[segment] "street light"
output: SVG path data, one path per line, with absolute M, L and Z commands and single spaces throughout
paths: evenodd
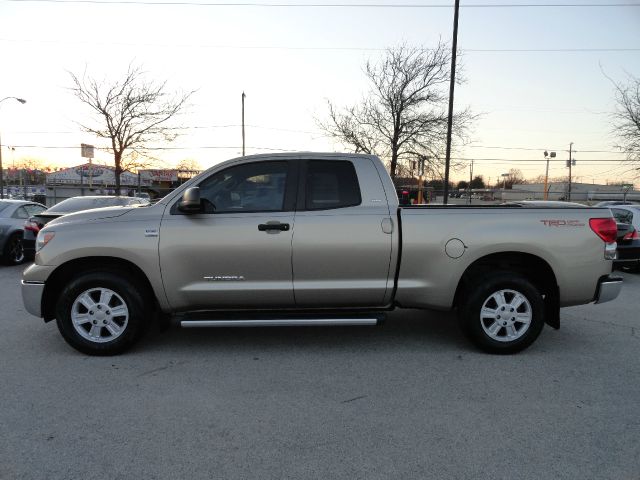
M 1 135 L 0 137 L 0 199 L 4 199 L 4 185 L 3 176 L 2 155 L 2 148 Z M 27 100 L 17 97 L 9 96 L 4 98 L 0 100 L 0 104 L 6 100 L 10 99 L 14 99 L 20 103 L 25 104 Z
M 504 173 L 500 175 L 503 177 L 503 190 L 506 190 L 506 178 L 509 177 L 510 173 Z
M 547 187 L 548 183 L 549 161 L 551 158 L 555 158 L 556 156 L 556 152 L 547 152 L 545 149 L 544 154 L 544 156 L 546 160 L 546 169 L 544 187 L 544 200 L 547 201 L 548 199 L 548 189 Z

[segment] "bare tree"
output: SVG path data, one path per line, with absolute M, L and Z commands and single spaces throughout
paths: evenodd
M 379 63 L 367 62 L 364 69 L 365 76 L 371 85 L 371 89 L 358 104 L 340 109 L 328 101 L 328 121 L 318 120 L 319 127 L 331 137 L 352 148 L 357 153 L 377 154 L 388 161 L 391 176 L 407 176 L 412 172 L 413 163 L 425 159 L 425 175 L 440 178 L 443 170 L 446 142 L 448 89 L 450 74 L 450 49 L 442 42 L 433 49 L 410 48 L 405 45 L 388 50 Z M 454 114 L 454 135 L 456 140 L 464 142 L 471 122 L 477 118 L 468 108 Z M 458 162 L 452 162 L 453 167 L 458 167 Z
M 145 78 L 145 73 L 140 66 L 130 65 L 123 78 L 116 81 L 98 80 L 87 75 L 86 70 L 81 77 L 69 71 L 73 84 L 71 90 L 80 101 L 91 108 L 96 117 L 92 124 L 79 124 L 83 130 L 110 141 L 111 145 L 109 149 L 114 158 L 116 193 L 120 194 L 120 176 L 122 172 L 149 164 L 142 159 L 148 158 L 149 147 L 164 142 L 171 142 L 177 137 L 177 127 L 170 125 L 170 121 L 183 111 L 189 98 L 194 92 L 167 93 L 166 82 L 153 82 Z
M 522 184 L 526 184 L 527 182 L 524 178 L 522 171 L 519 169 L 513 168 L 509 170 L 508 175 L 498 180 L 497 187 L 503 187 L 507 189 L 512 189 L 513 185 Z
M 203 169 L 202 168 L 198 161 L 194 159 L 183 159 L 178 163 L 176 168 L 179 170 L 190 171 L 200 171 Z
M 614 125 L 614 133 L 618 140 L 616 147 L 626 154 L 627 160 L 637 165 L 636 174 L 640 171 L 640 79 L 629 75 L 629 80 L 627 84 L 617 83 L 611 80 L 615 87 L 616 103 L 616 110 L 613 115 Z

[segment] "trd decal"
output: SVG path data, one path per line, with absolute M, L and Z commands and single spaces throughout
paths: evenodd
M 578 220 L 566 220 L 550 219 L 548 220 L 539 220 L 543 223 L 547 226 L 552 227 L 568 226 L 571 227 L 582 227 L 586 225 Z

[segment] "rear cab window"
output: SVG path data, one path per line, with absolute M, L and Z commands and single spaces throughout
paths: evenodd
M 633 213 L 627 210 L 623 209 L 616 208 L 612 208 L 612 213 L 617 222 L 628 224 L 631 224 L 633 219 Z

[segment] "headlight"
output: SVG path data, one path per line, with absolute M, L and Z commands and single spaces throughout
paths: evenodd
M 36 252 L 40 251 L 43 247 L 53 239 L 55 235 L 55 232 L 51 231 L 40 231 L 37 236 L 36 243 Z

